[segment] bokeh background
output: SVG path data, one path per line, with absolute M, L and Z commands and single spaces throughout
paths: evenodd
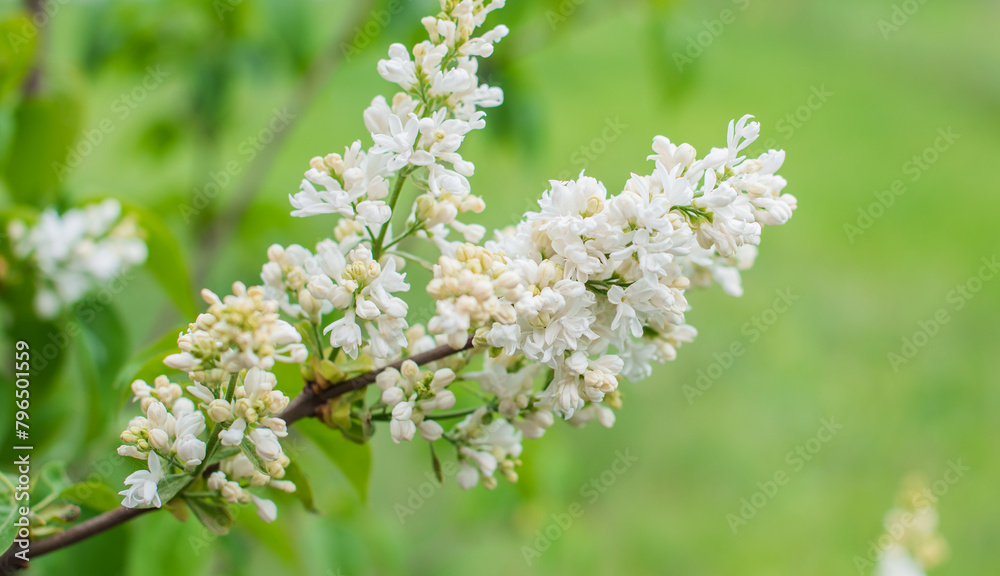
M 429 484 L 430 458 L 423 442 L 396 447 L 385 434 L 375 435 L 371 486 L 365 503 L 338 469 L 306 442 L 302 450 L 321 514 L 308 513 L 293 499 L 281 502 L 279 522 L 265 527 L 248 511 L 231 534 L 201 549 L 190 540 L 201 526 L 158 513 L 36 562 L 34 574 L 358 574 L 531 574 L 836 575 L 872 572 L 859 569 L 905 476 L 920 474 L 933 484 L 955 463 L 969 469 L 939 497 L 940 529 L 951 545 L 950 559 L 933 574 L 985 574 L 999 566 L 1000 280 L 976 282 L 983 261 L 1000 255 L 996 218 L 1000 205 L 994 168 L 1000 148 L 1000 3 L 982 0 L 655 1 L 513 0 L 490 20 L 512 28 L 482 75 L 505 90 L 507 102 L 462 149 L 478 168 L 472 186 L 488 202 L 481 223 L 498 227 L 515 222 L 554 178 L 572 177 L 584 169 L 615 190 L 633 170 L 642 173 L 654 134 L 692 143 L 702 152 L 724 143 L 727 121 L 752 112 L 763 123 L 760 144 L 788 150 L 783 172 L 800 208 L 788 226 L 766 230 L 758 265 L 744 277 L 746 296 L 735 300 L 714 289 L 693 295 L 689 319 L 701 335 L 645 382 L 624 386 L 625 403 L 614 429 L 554 427 L 542 441 L 527 442 L 520 482 L 490 491 Z M 44 170 L 68 149 L 81 154 L 62 182 L 37 188 L 47 203 L 67 206 L 110 195 L 158 215 L 176 243 L 180 262 L 174 298 L 146 270 L 137 273 L 97 322 L 117 325 L 88 331 L 36 385 L 35 420 L 44 439 L 35 462 L 66 461 L 70 478 L 86 478 L 101 462 L 115 491 L 127 471 L 113 454 L 116 435 L 133 412 L 121 383 L 88 375 L 82 366 L 115 375 L 123 361 L 187 320 L 182 301 L 202 285 L 220 291 L 236 278 L 252 284 L 271 242 L 312 244 L 331 233 L 331 221 L 290 218 L 288 201 L 311 157 L 332 152 L 365 135 L 360 113 L 374 95 L 392 90 L 374 71 L 390 42 L 420 39 L 419 17 L 434 10 L 434 0 L 352 2 L 325 0 L 58 0 L 48 3 L 30 91 L 36 107 L 25 111 L 22 86 L 6 92 L 0 114 L 0 152 L 6 172 Z M 779 471 L 790 478 L 748 521 L 732 529 L 731 517 Z M 5 344 L 33 328 L 15 323 L 17 301 L 4 301 Z M 528 566 L 524 553 L 546 529 L 559 536 Z M 950 319 L 927 338 L 915 334 L 943 308 Z M 614 481 L 594 498 L 580 488 L 603 474 Z M 550 528 L 576 502 L 584 512 L 563 530 Z M 842 426 L 828 442 L 812 441 L 826 420 Z M 622 474 L 609 473 L 619 451 L 637 458 Z M 79 144 L 106 119 L 112 127 L 90 148 Z M 185 210 L 208 191 L 220 190 L 195 216 Z M 922 344 L 895 365 L 888 354 L 904 354 L 904 337 Z M 420 320 L 431 316 L 426 298 L 411 307 Z M 25 80 L 8 64 L 0 84 Z M 10 0 L 1 3 L 4 18 L 22 8 Z M 427 278 L 411 270 L 415 296 Z M 4 184 L 3 209 L 14 207 L 14 197 Z M 1 45 L 23 30 L 7 27 Z M 726 360 L 734 342 L 746 353 Z M 906 192 L 886 199 L 897 180 Z M 980 290 L 957 297 L 959 284 Z

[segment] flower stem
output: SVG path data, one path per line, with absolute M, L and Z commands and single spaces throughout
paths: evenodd
M 205 458 L 192 475 L 192 482 L 199 477 L 207 467 L 210 460 L 220 441 L 219 436 L 223 428 L 223 423 L 220 422 L 215 424 L 211 432 L 206 449 Z M 239 377 L 239 373 L 232 374 L 226 392 L 226 401 L 231 403 L 234 396 L 237 381 Z
M 398 173 L 388 204 L 391 212 L 393 212 L 398 201 L 401 191 L 406 180 L 410 173 L 409 168 L 404 168 Z M 384 251 L 383 245 L 391 220 L 391 213 L 390 220 L 383 225 L 379 234 L 375 241 L 372 249 L 373 257 L 376 261 L 380 259 Z

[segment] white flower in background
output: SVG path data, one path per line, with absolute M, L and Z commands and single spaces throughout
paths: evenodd
M 897 545 L 893 545 L 884 551 L 880 559 L 876 576 L 926 576 L 926 572 L 922 568 L 919 563 L 915 561 L 903 547 Z
M 117 200 L 107 199 L 101 202 L 69 210 L 60 214 L 53 208 L 46 209 L 32 226 L 20 220 L 11 221 L 8 228 L 13 254 L 17 258 L 28 261 L 35 269 L 37 280 L 34 311 L 43 319 L 51 319 L 80 300 L 89 292 L 105 284 L 131 267 L 144 263 L 148 252 L 140 229 L 131 215 L 123 217 L 121 204 Z
M 937 532 L 939 519 L 934 500 L 926 496 L 931 493 L 925 480 L 916 475 L 906 480 L 899 496 L 900 504 L 888 512 L 884 521 L 885 533 L 877 540 L 880 554 L 875 572 L 875 576 L 925 576 L 926 572 L 936 567 L 946 559 L 948 552 L 948 544 Z
M 162 504 L 157 489 L 158 482 L 164 478 L 159 458 L 154 454 L 148 458 L 148 471 L 140 470 L 132 473 L 126 478 L 125 485 L 130 487 L 118 493 L 125 496 L 122 505 L 127 508 L 152 507 L 159 508 Z
M 518 459 L 522 451 L 522 433 L 507 420 L 488 412 L 486 407 L 482 407 L 455 426 L 449 434 L 452 441 L 458 447 L 460 467 L 457 477 L 458 484 L 466 489 L 473 487 L 481 480 L 489 490 L 498 485 L 494 475 L 498 470 L 511 482 L 518 480 L 515 468 L 521 463 Z M 493 418 L 488 421 L 484 420 L 489 417 Z

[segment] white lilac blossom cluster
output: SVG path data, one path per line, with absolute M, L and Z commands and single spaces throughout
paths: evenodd
M 147 469 L 132 473 L 124 482 L 130 487 L 122 492 L 124 507 L 160 507 L 163 501 L 157 485 L 166 478 L 165 469 L 182 478 L 183 488 L 203 481 L 209 497 L 235 504 L 253 502 L 262 520 L 271 521 L 276 517 L 276 504 L 251 492 L 251 488 L 267 486 L 289 492 L 296 490 L 292 482 L 281 480 L 290 461 L 282 449 L 279 439 L 287 436 L 286 423 L 278 415 L 289 405 L 289 398 L 276 389 L 276 376 L 270 372 L 276 362 L 301 363 L 308 357 L 298 332 L 278 315 L 278 302 L 264 297 L 264 288 L 233 284 L 233 294 L 220 298 L 209 290 L 202 291 L 209 310 L 199 316 L 177 340 L 181 352 L 166 357 L 165 365 L 186 372 L 191 383 L 184 388 L 161 375 L 150 385 L 138 379 L 131 388 L 145 415 L 132 419 L 121 436 L 119 454 L 147 461 Z M 205 480 L 202 474 L 209 463 L 219 465 Z M 206 437 L 207 421 L 215 425 Z
M 444 0 L 441 14 L 421 20 L 430 36 L 411 50 L 394 43 L 389 50 L 390 59 L 379 62 L 378 73 L 401 88 L 389 101 L 379 95 L 363 114 L 373 142 L 366 150 L 358 140 L 341 153 L 313 159 L 297 194 L 291 197 L 294 216 L 340 215 L 334 240 L 320 243 L 314 256 L 297 247 L 272 247 L 263 277 L 270 293 L 281 300 L 286 311 L 315 317 L 335 309 L 340 318 L 324 327 L 333 345 L 353 357 L 362 349 L 382 364 L 397 358 L 405 342 L 407 306 L 391 293 L 409 289 L 398 270 L 406 256 L 398 250 L 398 242 L 412 234 L 446 245 L 451 229 L 468 241 L 479 241 L 485 233 L 484 227 L 459 222 L 461 213 L 483 211 L 484 201 L 473 194 L 468 180 L 475 168 L 458 151 L 467 133 L 485 127 L 483 108 L 500 105 L 503 91 L 477 81 L 478 58 L 491 56 L 494 44 L 508 33 L 506 26 L 498 26 L 480 36 L 474 36 L 490 12 L 503 6 L 503 2 Z M 413 182 L 423 193 L 411 204 L 403 232 L 393 239 L 391 221 L 405 181 Z M 397 247 L 392 258 L 385 258 L 388 248 Z
M 188 374 L 187 398 L 166 378 L 133 386 L 147 416 L 133 420 L 123 437 L 122 454 L 148 459 L 149 469 L 130 476 L 125 505 L 160 505 L 157 487 L 164 463 L 220 500 L 231 503 L 255 502 L 262 517 L 274 518 L 274 505 L 250 493 L 257 486 L 295 489 L 281 479 L 288 461 L 279 445 L 287 424 L 277 416 L 288 404 L 270 371 L 275 361 L 298 363 L 313 393 L 377 366 L 377 399 L 351 386 L 314 412 L 353 441 L 365 442 L 373 432 L 372 422 L 388 422 L 391 439 L 397 443 L 421 439 L 451 444 L 459 461 L 458 484 L 497 486 L 497 473 L 515 482 L 524 439 L 541 438 L 558 417 L 576 426 L 593 420 L 610 427 L 621 404 L 620 381 L 648 378 L 654 363 L 674 359 L 678 348 L 697 334 L 685 321 L 688 288 L 718 283 L 728 294 L 741 294 L 740 273 L 752 265 L 763 226 L 788 222 L 797 204 L 778 175 L 785 153 L 772 150 L 752 159 L 742 153 L 758 137 L 759 125 L 749 115 L 730 123 L 727 144 L 699 159 L 693 146 L 655 137 L 650 175 L 633 175 L 616 195 L 585 174 L 572 181 L 553 181 L 534 211 L 484 243 L 485 228 L 458 220 L 462 214 L 483 211 L 486 203 L 470 191 L 474 166 L 458 153 L 465 136 L 485 126 L 483 109 L 501 104 L 503 92 L 477 80 L 478 64 L 508 32 L 502 24 L 480 34 L 478 30 L 503 0 L 441 0 L 441 13 L 422 20 L 430 38 L 409 49 L 395 43 L 377 67 L 381 76 L 402 88 L 389 101 L 377 96 L 363 115 L 373 144 L 354 143 L 342 153 L 313 159 L 297 194 L 290 197 L 294 216 L 334 216 L 333 237 L 319 241 L 312 250 L 299 245 L 271 246 L 261 273 L 262 286 L 248 288 L 238 283 L 226 299 L 204 292 L 209 308 L 177 341 L 182 352 L 168 357 L 165 364 Z M 409 320 L 405 266 L 420 265 L 432 275 L 426 288 L 435 305 L 433 317 L 424 325 Z M 434 263 L 403 250 L 413 240 L 425 241 L 439 254 Z M 412 358 L 430 352 L 434 360 L 422 366 Z M 209 420 L 215 426 L 203 442 L 199 437 Z
M 272 246 L 261 275 L 268 294 L 290 316 L 311 324 L 310 332 L 327 334 L 330 348 L 315 351 L 325 358 L 366 356 L 379 367 L 434 344 L 449 344 L 457 351 L 474 346 L 453 369 L 438 361 L 423 371 L 410 361 L 382 373 L 376 382 L 382 392 L 373 414 L 388 422 L 395 443 L 421 437 L 431 442 L 444 439 L 453 445 L 461 463 L 460 484 L 494 486 L 497 470 L 513 481 L 523 438 L 539 438 L 558 416 L 577 426 L 592 420 L 611 427 L 620 404 L 619 381 L 648 378 L 654 363 L 674 359 L 680 344 L 692 341 L 697 331 L 685 322 L 687 288 L 719 284 L 728 295 L 742 295 L 740 272 L 753 265 L 763 226 L 785 224 L 796 207 L 796 198 L 783 192 L 787 182 L 778 174 L 785 152 L 772 150 L 750 159 L 743 153 L 759 136 L 759 126 L 749 115 L 730 123 L 726 145 L 699 158 L 693 146 L 655 137 L 650 175 L 633 175 L 618 194 L 609 194 L 603 183 L 582 174 L 574 181 L 552 181 L 535 211 L 482 244 L 486 229 L 458 221 L 460 214 L 484 210 L 483 199 L 471 193 L 472 164 L 458 154 L 466 134 L 485 126 L 483 108 L 501 104 L 503 91 L 477 81 L 477 59 L 488 57 L 507 30 L 503 25 L 477 36 L 477 30 L 503 1 L 441 0 L 441 13 L 422 20 L 430 38 L 409 49 L 395 43 L 377 67 L 381 76 L 402 88 L 390 101 L 377 96 L 363 115 L 373 143 L 366 150 L 359 140 L 341 153 L 313 159 L 297 194 L 291 197 L 294 216 L 339 215 L 333 238 L 320 241 L 314 252 L 300 246 Z M 400 296 L 410 288 L 402 271 L 407 264 L 422 265 L 433 273 L 427 288 L 436 308 L 425 329 L 407 322 L 408 307 Z M 452 411 L 457 397 L 448 388 L 455 381 L 477 384 L 483 405 Z M 427 239 L 441 255 L 432 264 L 402 249 L 404 239 Z M 463 372 L 471 354 L 486 351 L 480 370 Z M 406 182 L 418 189 L 414 201 L 397 206 Z M 463 420 L 447 430 L 441 422 L 464 416 Z M 414 329 L 422 344 L 412 346 Z
M 116 199 L 107 200 L 68 210 L 60 215 L 54 208 L 46 209 L 32 226 L 21 220 L 12 220 L 7 227 L 14 257 L 29 261 L 35 269 L 37 284 L 34 303 L 36 313 L 43 319 L 52 319 L 78 302 L 89 292 L 132 267 L 144 263 L 147 257 L 147 248 L 134 218 L 122 215 L 122 206 Z
M 770 151 L 753 160 L 739 153 L 758 137 L 759 125 L 746 116 L 729 126 L 728 148 L 715 148 L 701 160 L 689 144 L 675 145 L 662 136 L 654 139 L 654 171 L 647 176 L 633 175 L 619 194 L 609 195 L 603 183 L 582 174 L 576 181 L 553 181 L 539 203 L 540 211 L 527 213 L 517 226 L 498 235 L 474 264 L 483 270 L 474 281 L 457 282 L 473 294 L 490 294 L 482 304 L 465 295 L 438 300 L 438 314 L 430 324 L 453 330 L 488 315 L 490 319 L 472 324 L 487 345 L 553 368 L 555 378 L 538 398 L 568 419 L 589 403 L 598 403 L 617 390 L 619 376 L 635 381 L 651 375 L 653 361 L 672 360 L 679 345 L 694 338 L 696 331 L 684 322 L 689 305 L 685 293 L 697 277 L 713 277 L 731 293 L 740 293 L 738 269 L 747 267 L 760 240 L 762 226 L 785 224 L 796 206 L 795 197 L 781 193 L 787 182 L 775 173 L 785 159 L 782 151 Z M 445 256 L 435 270 L 435 279 L 453 279 L 451 258 Z

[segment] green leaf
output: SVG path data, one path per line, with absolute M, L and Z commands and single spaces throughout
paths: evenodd
M 358 444 L 348 441 L 341 435 L 332 431 L 317 420 L 313 419 L 304 419 L 297 422 L 295 427 L 318 446 L 323 452 L 341 471 L 357 491 L 362 503 L 367 500 L 368 489 L 372 464 L 372 458 L 370 444 Z
M 241 449 L 236 447 L 230 447 L 218 446 L 214 452 L 208 460 L 208 466 L 230 457 L 235 456 L 241 452 Z
M 160 339 L 148 345 L 142 350 L 132 355 L 121 368 L 116 379 L 116 386 L 130 392 L 130 386 L 132 382 L 138 379 L 144 380 L 151 384 L 156 377 L 174 370 L 163 365 L 163 360 L 169 355 L 178 351 L 177 344 L 177 336 L 188 328 L 186 324 L 167 331 Z
M 43 206 L 51 204 L 62 181 L 72 170 L 71 165 L 83 161 L 72 147 L 79 134 L 81 109 L 77 96 L 69 92 L 60 92 L 47 95 L 29 97 L 21 102 L 14 114 L 15 126 L 6 163 L 2 172 L 11 194 L 17 202 L 37 206 Z
M 182 495 L 182 499 L 187 503 L 191 510 L 203 525 L 211 532 L 218 535 L 227 535 L 234 522 L 234 516 L 231 510 L 225 503 L 205 498 L 191 498 Z
M 161 499 L 161 503 L 165 504 L 172 499 L 191 482 L 191 476 L 187 474 L 171 474 L 165 476 L 165 478 L 159 482 L 157 491 Z
M 33 25 L 25 14 L 14 14 L 0 22 L 0 38 L 6 41 L 0 43 L 0 99 L 22 84 L 33 60 L 38 36 Z
M 255 444 L 246 436 L 244 436 L 240 446 L 243 453 L 250 461 L 258 471 L 264 474 L 268 474 L 266 463 L 261 458 L 256 452 Z
M 17 479 L 12 475 L 2 474 L 0 478 L 0 549 L 7 550 L 16 538 L 17 528 L 15 524 L 20 517 L 14 489 Z
M 439 483 L 444 484 L 445 480 L 441 461 L 436 452 L 433 442 L 429 442 L 430 450 L 432 461 L 432 466 L 436 477 Z
M 119 496 L 107 485 L 99 482 L 83 482 L 65 488 L 60 494 L 60 498 L 72 501 L 82 506 L 98 512 L 104 512 L 112 510 L 120 506 Z
M 87 400 L 92 411 L 88 412 L 91 416 L 88 428 L 88 438 L 92 438 L 101 432 L 108 419 L 104 416 L 119 408 L 119 401 L 116 395 L 110 392 L 118 381 L 119 374 L 129 353 L 129 341 L 127 331 L 121 318 L 113 307 L 99 304 L 100 301 L 95 298 L 86 300 L 76 308 L 77 320 L 83 331 L 79 339 L 81 347 L 80 354 L 89 356 L 81 361 L 89 363 L 92 373 L 87 383 L 88 387 Z
M 138 217 L 139 224 L 147 234 L 146 241 L 149 253 L 146 263 L 146 267 L 162 287 L 184 316 L 192 320 L 198 315 L 199 307 L 194 297 L 189 273 L 179 245 L 167 226 L 160 217 L 150 210 L 130 205 L 127 210 Z
M 310 512 L 316 512 L 314 497 L 310 482 L 301 469 L 297 462 L 293 460 L 289 465 L 285 467 L 285 476 L 283 480 L 293 481 L 296 486 L 296 490 L 293 494 L 303 505 L 306 510 Z

